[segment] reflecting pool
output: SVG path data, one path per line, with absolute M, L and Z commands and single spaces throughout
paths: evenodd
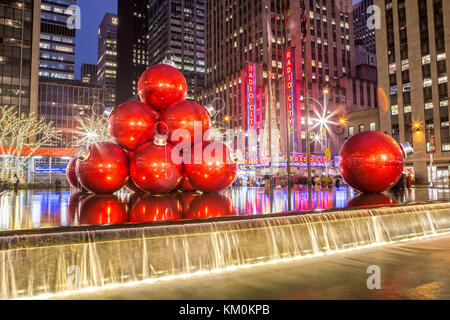
M 313 190 L 310 198 L 307 189 L 295 188 L 290 191 L 279 188 L 268 194 L 263 188 L 250 188 L 242 187 L 233 189 L 221 194 L 175 193 L 164 195 L 129 194 L 123 191 L 115 195 L 96 195 L 67 191 L 56 192 L 51 190 L 36 191 L 32 190 L 15 192 L 5 192 L 0 195 L 0 232 L 4 231 L 74 226 L 142 223 L 149 223 L 169 221 L 205 219 L 224 217 L 272 214 L 290 212 L 302 212 L 314 210 L 352 208 L 393 205 L 411 202 L 444 201 L 450 200 L 450 189 L 430 189 L 422 188 L 414 189 L 398 194 L 391 193 L 379 194 L 359 194 L 349 188 Z

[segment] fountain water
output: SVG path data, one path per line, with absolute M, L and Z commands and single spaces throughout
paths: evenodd
M 358 249 L 442 235 L 450 234 L 450 203 L 397 206 L 391 207 L 330 212 L 321 214 L 272 216 L 243 219 L 233 218 L 226 221 L 191 223 L 175 223 L 167 225 L 139 226 L 130 225 L 107 230 L 39 233 L 4 237 L 0 243 L 0 299 L 40 297 L 82 290 L 93 290 L 120 285 L 129 285 L 161 279 L 169 279 L 242 268 Z

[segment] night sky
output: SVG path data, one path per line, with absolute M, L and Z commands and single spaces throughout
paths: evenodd
M 76 61 L 75 70 L 76 78 L 80 79 L 80 68 L 83 63 L 91 63 L 95 64 L 97 61 L 97 30 L 105 13 L 113 13 L 117 14 L 117 0 L 78 0 L 78 5 L 80 6 L 82 15 L 81 26 L 81 30 L 77 30 L 76 43 Z M 361 0 L 353 0 L 354 4 Z
M 91 63 L 96 64 L 97 60 L 97 49 L 98 45 L 97 30 L 106 12 L 117 14 L 117 0 L 78 0 L 77 2 L 81 9 L 81 29 L 77 30 L 76 41 L 75 70 L 76 78 L 80 79 L 80 71 L 82 63 Z

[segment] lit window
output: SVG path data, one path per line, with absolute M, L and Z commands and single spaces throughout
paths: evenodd
M 398 115 L 398 105 L 392 105 L 391 108 L 391 112 L 392 116 Z
M 349 127 L 348 130 L 348 134 L 349 136 L 353 136 L 354 134 L 354 127 Z

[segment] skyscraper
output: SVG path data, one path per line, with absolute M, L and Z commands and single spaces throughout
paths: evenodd
M 81 80 L 83 83 L 92 84 L 96 84 L 97 82 L 97 66 L 98 65 L 94 64 L 83 63 L 81 67 Z
M 13 106 L 17 107 L 20 112 L 37 112 L 37 91 L 39 59 L 39 35 L 40 13 L 40 1 L 25 0 L 23 1 L 2 1 L 0 4 L 0 104 Z
M 259 135 L 264 134 L 264 127 L 278 128 L 281 134 L 279 137 L 271 136 L 271 144 L 279 142 L 283 154 L 285 137 L 285 114 L 288 113 L 289 121 L 293 126 L 293 152 L 304 152 L 306 148 L 304 125 L 304 104 L 302 100 L 304 84 L 305 68 L 308 68 L 308 76 L 310 96 L 323 104 L 323 89 L 328 88 L 327 109 L 331 111 L 346 104 L 346 87 L 341 86 L 341 78 L 355 76 L 353 42 L 352 0 L 334 1 L 305 0 L 307 37 L 303 46 L 301 32 L 301 1 L 295 0 L 236 1 L 218 0 L 207 2 L 206 43 L 206 89 L 203 96 L 204 102 L 209 102 L 216 98 L 222 98 L 227 105 L 222 117 L 229 120 L 229 127 L 246 131 L 251 127 L 255 127 Z M 311 100 L 312 116 L 316 118 L 322 112 L 319 104 Z M 249 88 L 249 76 L 252 72 L 256 80 L 255 88 Z M 312 145 L 315 152 L 321 152 L 324 148 L 317 143 Z M 332 151 L 337 152 L 339 142 L 331 142 Z M 288 98 L 292 100 L 289 108 L 285 107 Z M 250 125 L 249 116 L 251 120 L 256 126 Z M 249 97 L 253 100 L 250 104 Z
M 67 9 L 71 6 L 76 5 L 77 0 L 42 0 L 41 8 L 40 61 L 39 76 L 48 78 L 74 80 L 75 50 L 75 42 L 76 28 L 69 28 L 69 19 L 73 16 L 73 11 Z
M 136 98 L 138 93 L 138 82 L 141 75 L 149 65 L 148 48 L 148 44 L 149 36 L 148 32 L 149 28 L 149 2 L 141 0 L 118 0 L 118 17 L 119 23 L 118 30 L 117 51 L 118 49 L 117 63 L 116 105 L 122 103 L 132 98 Z
M 102 112 L 104 103 L 104 88 L 96 85 L 83 83 L 81 81 L 71 80 L 41 79 L 39 82 L 39 108 L 38 112 L 39 116 L 54 122 L 55 126 L 61 130 L 61 136 L 59 141 L 57 141 L 55 147 L 64 148 L 71 148 L 76 147 L 75 141 L 81 139 L 80 134 L 82 127 L 80 120 L 86 116 L 90 116 L 94 113 Z
M 193 99 L 201 94 L 201 90 L 204 86 L 205 68 L 205 0 L 171 0 L 167 1 L 151 0 L 150 5 L 149 21 L 151 21 L 149 29 L 149 57 L 150 65 L 158 64 L 163 62 L 165 58 L 171 58 L 175 63 L 177 68 L 185 75 L 188 85 L 188 99 Z
M 115 107 L 116 103 L 116 88 L 117 66 L 117 33 L 118 19 L 116 14 L 107 13 L 104 17 L 98 29 L 98 65 L 97 78 L 98 84 L 105 88 L 105 107 Z
M 410 142 L 417 153 L 407 163 L 407 169 L 413 171 L 418 183 L 428 183 L 448 176 L 450 164 L 450 129 L 448 101 L 448 75 L 450 71 L 447 54 L 450 50 L 450 29 L 446 26 L 450 25 L 450 1 L 444 0 L 375 0 L 375 4 L 381 9 L 381 28 L 376 31 L 378 74 L 379 87 L 383 90 L 385 96 L 380 107 L 380 117 L 381 129 L 401 143 Z
M 375 31 L 375 15 L 374 0 L 362 0 L 353 6 L 354 35 L 355 34 L 356 65 L 361 64 L 366 64 L 376 66 L 376 54 Z

